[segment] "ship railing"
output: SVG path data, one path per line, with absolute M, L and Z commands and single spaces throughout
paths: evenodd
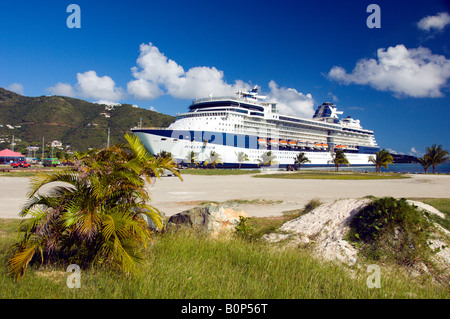
M 192 104 L 196 104 L 211 101 L 230 100 L 234 100 L 239 102 L 252 103 L 256 105 L 258 105 L 262 104 L 262 103 L 256 100 L 248 99 L 249 98 L 244 98 L 233 96 L 211 96 L 211 97 L 195 99 L 192 103 Z
M 131 130 L 136 129 L 145 129 L 160 130 L 167 130 L 167 127 L 148 127 L 140 126 L 136 126 L 130 129 L 133 129 Z

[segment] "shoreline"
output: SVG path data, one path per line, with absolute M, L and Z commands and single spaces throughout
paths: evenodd
M 202 202 L 214 201 L 219 203 L 236 200 L 261 201 L 257 203 L 236 203 L 236 207 L 247 212 L 249 217 L 259 217 L 282 216 L 282 212 L 303 208 L 311 199 L 317 199 L 325 203 L 348 198 L 360 198 L 371 195 L 377 197 L 390 196 L 398 198 L 450 198 L 450 175 L 436 174 L 407 174 L 412 178 L 400 179 L 374 180 L 330 180 L 308 179 L 277 179 L 255 178 L 250 175 L 214 175 L 206 176 L 185 174 L 182 182 L 176 177 L 162 177 L 153 184 L 147 187 L 152 199 L 151 204 L 164 213 L 167 217 L 197 206 Z M 0 177 L 0 218 L 21 218 L 17 215 L 27 200 L 29 177 Z

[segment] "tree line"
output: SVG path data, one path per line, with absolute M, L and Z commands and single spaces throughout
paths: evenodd
M 417 158 L 426 173 L 431 166 L 433 173 L 435 173 L 436 167 L 450 159 L 448 151 L 444 150 L 441 145 L 434 144 L 431 146 L 426 148 L 426 153 L 421 157 Z M 381 172 L 381 167 L 388 169 L 389 164 L 394 164 L 393 157 L 387 149 L 382 149 L 369 157 L 368 163 L 374 164 L 377 173 Z M 350 165 L 345 153 L 342 149 L 337 149 L 336 151 L 331 153 L 332 158 L 328 162 L 328 164 L 334 164 L 336 172 L 343 165 Z M 203 167 L 214 168 L 219 164 L 223 164 L 220 154 L 214 151 L 211 151 L 207 158 L 203 163 Z M 278 163 L 276 160 L 276 156 L 271 151 L 267 151 L 260 156 L 258 166 L 270 166 Z M 294 165 L 298 165 L 299 169 L 300 169 L 302 165 L 311 162 L 303 151 L 296 155 L 294 162 Z M 190 151 L 185 160 L 189 167 L 194 167 L 199 165 L 197 155 L 194 151 Z M 248 155 L 242 151 L 235 153 L 240 170 L 243 162 L 249 161 Z M 159 155 L 165 157 L 167 156 L 171 157 L 171 153 L 163 152 Z

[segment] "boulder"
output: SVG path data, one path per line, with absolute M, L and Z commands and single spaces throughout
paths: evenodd
M 232 232 L 240 221 L 240 216 L 244 217 L 248 217 L 248 214 L 242 210 L 237 210 L 224 206 L 212 204 L 206 206 L 201 206 L 193 208 L 171 216 L 167 222 L 166 228 L 167 230 L 177 228 L 189 228 L 208 233 L 213 236 L 216 237 L 220 235 Z

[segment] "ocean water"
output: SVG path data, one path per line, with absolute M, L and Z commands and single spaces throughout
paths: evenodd
M 398 163 L 396 164 L 392 164 L 388 165 L 388 169 L 382 168 L 382 172 L 410 173 L 424 173 L 424 170 L 421 164 L 406 164 Z M 341 166 L 338 170 L 348 170 L 358 172 L 375 172 L 376 170 L 374 166 L 360 167 L 351 167 Z M 447 162 L 437 166 L 435 172 L 442 174 L 450 174 L 450 163 Z M 431 166 L 427 171 L 428 174 L 433 172 Z

